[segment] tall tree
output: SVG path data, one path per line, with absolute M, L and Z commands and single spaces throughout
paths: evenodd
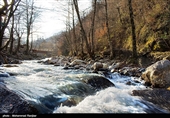
M 20 9 L 19 7 L 18 10 L 16 17 L 16 21 L 14 30 L 15 30 L 17 42 L 17 46 L 14 48 L 16 48 L 14 52 L 14 54 L 16 54 L 20 51 L 21 39 L 24 33 L 24 30 L 22 26 L 21 28 L 22 24 L 21 26 L 22 22 L 21 24 L 22 20 L 21 18 L 22 16 L 23 15 L 21 10 Z
M 33 1 L 32 0 L 30 4 L 28 0 L 26 0 L 26 24 L 27 32 L 26 45 L 26 49 L 25 53 L 28 54 L 29 54 L 29 49 L 30 45 L 29 47 L 30 43 L 29 45 L 30 40 L 29 37 L 30 39 L 31 29 L 31 28 L 33 24 L 34 18 L 33 19 L 34 11 L 34 0 Z
M 3 0 L 4 4 L 2 8 L 0 8 L 0 20 L 2 16 L 2 14 L 7 16 L 6 17 L 4 21 L 3 26 L 1 20 L 0 21 L 0 30 L 1 28 L 0 33 L 0 51 L 4 49 L 6 46 L 7 45 L 4 46 L 2 45 L 3 41 L 4 33 L 9 23 L 11 18 L 14 14 L 15 10 L 16 11 L 19 4 L 21 0 L 13 0 L 9 3 L 8 4 L 7 0 Z
M 130 19 L 131 23 L 132 37 L 132 46 L 133 50 L 132 48 L 133 52 L 133 58 L 136 59 L 137 57 L 137 53 L 136 40 L 135 26 L 134 19 L 134 17 L 132 5 L 132 0 L 128 0 L 129 12 Z
M 94 0 L 92 4 L 93 6 L 93 12 L 91 26 L 91 31 L 90 29 L 91 37 L 91 51 L 92 55 L 96 56 L 95 55 L 95 51 L 94 53 L 95 48 L 94 41 L 94 32 L 95 28 L 94 30 L 95 26 L 95 23 L 96 11 L 97 0 Z M 89 37 L 90 39 L 90 36 Z
M 66 35 L 66 39 L 69 45 L 70 51 L 70 55 L 73 55 L 74 51 L 74 41 L 73 40 L 75 39 L 72 38 L 71 29 L 71 16 L 70 12 L 71 14 L 70 10 L 71 4 L 71 0 L 69 0 L 68 3 L 68 10 L 67 8 L 68 12 L 67 10 L 68 13 L 66 26 L 66 30 L 68 35 Z
M 94 59 L 94 56 L 92 52 L 91 53 L 91 48 L 89 44 L 87 36 L 83 26 L 79 11 L 78 1 L 77 0 L 73 0 L 74 5 L 77 15 L 80 26 L 81 31 L 83 40 L 85 41 L 86 49 L 88 54 L 90 58 Z
M 13 50 L 14 36 L 14 14 L 12 17 L 12 24 L 10 32 L 10 40 L 9 38 L 10 42 L 10 46 L 9 53 L 11 54 Z
M 110 35 L 109 21 L 108 12 L 108 7 L 107 0 L 105 0 L 105 12 L 106 24 L 107 32 L 107 36 L 109 44 L 110 50 L 110 59 L 113 59 L 114 55 L 114 51 L 113 42 Z
M 73 34 L 74 44 L 75 42 L 74 47 L 75 47 L 74 51 L 74 55 L 75 57 L 78 53 L 78 47 L 77 42 L 78 44 L 77 39 L 75 25 L 75 19 L 74 6 L 72 2 L 72 17 L 73 23 L 72 21 L 73 29 Z

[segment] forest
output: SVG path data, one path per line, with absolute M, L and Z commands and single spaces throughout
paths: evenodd
M 154 0 L 91 0 L 91 7 L 89 11 L 80 12 L 79 7 L 79 2 L 76 0 L 68 0 L 68 14 L 66 26 L 66 30 L 58 34 L 48 38 L 47 39 L 37 40 L 37 42 L 33 42 L 31 37 L 34 32 L 32 30 L 34 21 L 39 15 L 38 8 L 35 12 L 36 7 L 34 7 L 34 1 L 28 0 L 23 1 L 19 0 L 11 0 L 12 2 L 8 4 L 7 0 L 3 0 L 4 4 L 0 9 L 1 22 L 0 41 L 0 49 L 1 53 L 5 54 L 16 55 L 27 55 L 24 57 L 28 58 L 33 52 L 33 50 L 50 50 L 51 52 L 49 56 L 58 56 L 62 55 L 67 56 L 76 56 L 82 59 L 88 59 L 86 58 L 94 59 L 98 58 L 123 59 L 131 58 L 132 61 L 142 56 L 152 57 L 156 59 L 160 59 L 168 55 L 169 55 L 170 45 L 170 37 L 169 33 L 170 21 L 170 1 L 168 0 L 160 0 L 162 1 Z M 25 40 L 21 42 L 24 34 L 25 36 Z M 24 25 L 24 28 L 19 25 Z M 8 30 L 8 33 L 5 31 Z
M 111 113 L 169 113 L 170 109 L 169 101 L 170 91 L 170 60 L 170 0 L 89 0 L 91 4 L 88 9 L 81 10 L 80 3 L 81 0 L 66 0 L 67 5 L 60 8 L 66 17 L 65 30 L 47 38 L 38 38 L 34 36 L 39 31 L 35 25 L 44 8 L 37 7 L 35 3 L 37 0 L 0 0 L 0 67 L 2 67 L 0 73 L 0 94 L 2 103 L 0 106 L 0 113 L 24 113 L 28 114 L 37 113 L 58 113 L 85 112 L 90 113 L 94 112 Z M 62 0 L 55 0 L 56 4 L 58 2 L 62 3 Z

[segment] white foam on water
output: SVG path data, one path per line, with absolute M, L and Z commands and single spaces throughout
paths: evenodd
M 128 89 L 121 90 L 123 89 L 113 87 L 109 87 L 109 88 L 102 90 L 98 92 L 94 95 L 89 96 L 85 98 L 85 99 L 75 106 L 70 107 L 66 106 L 61 106 L 57 108 L 56 109 L 53 113 L 147 113 L 143 110 L 148 106 L 146 106 L 138 101 L 140 99 L 138 98 L 133 96 L 133 98 L 129 93 L 132 91 Z

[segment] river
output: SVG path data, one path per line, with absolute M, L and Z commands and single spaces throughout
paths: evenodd
M 77 80 L 77 76 L 84 74 L 93 74 L 83 70 L 72 70 L 74 69 L 64 70 L 62 66 L 46 65 L 38 62 L 38 60 L 25 60 L 22 64 L 18 64 L 17 67 L 0 67 L 2 69 L 14 76 L 2 77 L 6 86 L 12 90 L 13 90 L 23 97 L 23 98 L 27 100 L 37 108 L 41 114 L 67 113 L 165 113 L 167 112 L 157 107 L 153 104 L 142 100 L 139 96 L 131 96 L 132 90 L 136 90 L 147 89 L 142 83 L 144 82 L 136 83 L 134 77 L 123 76 L 117 73 L 112 73 L 107 79 L 114 83 L 115 87 L 110 87 L 97 91 L 96 91 L 85 84 Z M 64 101 L 71 98 L 73 98 L 77 105 L 71 106 L 65 106 L 61 104 Z M 128 85 L 126 84 L 127 81 L 130 81 L 134 84 Z

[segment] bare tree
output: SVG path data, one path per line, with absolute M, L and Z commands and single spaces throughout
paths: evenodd
M 21 12 L 19 7 L 18 10 L 18 12 L 16 16 L 15 24 L 15 28 L 14 28 L 16 35 L 17 42 L 17 46 L 14 48 L 16 48 L 14 52 L 14 54 L 16 54 L 20 51 L 21 39 L 23 35 L 24 31 L 24 29 L 25 28 L 21 27 L 22 22 L 21 24 L 22 19 L 21 21 L 22 14 L 22 10 Z
M 10 46 L 9 53 L 11 54 L 13 50 L 14 36 L 14 14 L 12 17 L 12 24 L 10 32 L 10 40 L 9 38 L 10 42 Z M 12 9 L 13 9 L 13 8 L 12 7 Z
M 72 20 L 73 29 L 73 33 L 74 45 L 75 48 L 73 54 L 74 52 L 74 56 L 76 56 L 78 53 L 78 47 L 77 42 L 78 44 L 77 40 L 76 31 L 75 27 L 76 29 L 75 24 L 75 19 L 74 6 L 72 2 L 72 18 L 73 22 Z
M 5 17 L 4 22 L 2 26 L 2 20 L 0 20 L 0 25 L 1 23 L 0 27 L 1 31 L 0 29 L 0 51 L 4 49 L 6 46 L 7 45 L 4 46 L 2 45 L 3 41 L 4 34 L 5 30 L 6 30 L 11 18 L 14 14 L 15 10 L 16 11 L 19 4 L 21 0 L 13 0 L 9 3 L 8 4 L 7 0 L 3 0 L 4 4 L 4 5 L 0 10 L 0 19 L 2 19 L 2 15 L 6 15 L 6 19 Z
M 70 55 L 73 55 L 74 51 L 74 41 L 73 40 L 75 39 L 72 38 L 71 29 L 71 14 L 70 10 L 71 4 L 71 0 L 68 0 L 68 5 L 67 14 L 68 14 L 67 18 L 66 22 L 67 20 L 66 26 L 66 30 L 67 34 L 65 34 L 66 40 L 70 49 Z
M 93 59 L 95 56 L 94 53 L 95 55 L 94 49 L 95 51 L 94 38 L 94 32 L 95 28 L 94 30 L 95 26 L 95 23 L 96 11 L 97 0 L 94 0 L 92 4 L 93 6 L 93 12 L 91 26 L 91 31 L 90 29 L 91 37 L 91 54 L 93 55 Z M 89 37 L 90 39 L 90 34 Z
M 110 50 L 110 59 L 113 59 L 114 55 L 114 51 L 113 42 L 110 36 L 109 22 L 108 14 L 108 10 L 106 9 L 108 9 L 107 0 L 105 0 L 105 12 L 106 24 L 107 32 L 107 36 L 109 44 Z
M 80 26 L 81 31 L 83 40 L 85 41 L 85 44 L 87 52 L 90 58 L 94 59 L 94 56 L 92 52 L 91 51 L 91 46 L 89 44 L 87 36 L 84 28 L 82 22 L 79 11 L 78 1 L 77 0 L 73 0 L 74 5 L 77 15 Z
M 25 53 L 28 54 L 29 54 L 29 46 L 30 38 L 29 40 L 31 32 L 31 28 L 33 24 L 34 18 L 33 19 L 34 11 L 34 0 L 33 1 L 32 0 L 30 4 L 28 1 L 29 0 L 26 0 L 26 27 L 27 31 L 26 44 L 26 49 Z
M 131 24 L 132 36 L 132 42 L 133 54 L 133 58 L 136 59 L 137 57 L 137 50 L 136 47 L 137 49 L 136 44 L 136 38 L 135 27 L 134 18 L 132 4 L 132 0 L 128 0 L 129 12 Z
M 32 37 L 30 37 L 33 32 L 33 24 L 38 16 L 39 16 L 38 8 L 36 6 L 35 8 L 34 1 L 35 0 L 24 0 L 26 1 L 22 1 L 19 7 L 20 9 L 20 11 L 22 15 L 20 19 L 21 22 L 20 23 L 22 27 L 20 28 L 25 30 L 24 34 L 25 33 L 24 37 L 25 35 L 26 37 L 26 46 L 25 53 L 26 55 L 30 53 L 31 46 L 29 45 L 31 45 L 30 42 L 31 44 L 30 38 Z

